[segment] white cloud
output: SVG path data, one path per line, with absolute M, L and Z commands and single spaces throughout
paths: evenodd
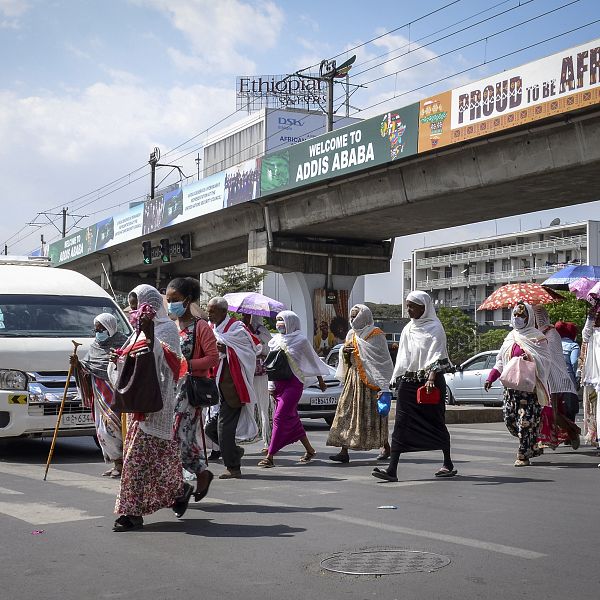
M 186 71 L 232 73 L 253 72 L 255 65 L 248 57 L 250 50 L 254 54 L 261 49 L 265 51 L 273 47 L 277 41 L 283 22 L 283 13 L 274 2 L 266 1 L 251 4 L 240 0 L 136 0 L 131 0 L 137 4 L 154 8 L 167 14 L 175 28 L 182 33 L 189 46 L 186 52 L 173 46 L 167 51 L 177 68 Z
M 24 0 L 0 0 L 0 24 L 0 28 L 11 28 L 16 29 L 20 27 L 20 22 L 19 18 L 29 9 L 29 3 Z

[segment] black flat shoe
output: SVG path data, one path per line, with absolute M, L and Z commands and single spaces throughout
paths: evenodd
M 391 457 L 391 455 L 387 453 L 380 453 L 376 458 L 377 461 L 389 461 Z
M 200 491 L 201 492 L 197 492 L 193 493 L 195 501 L 197 502 L 205 498 L 208 493 L 211 484 L 214 478 L 213 472 L 207 471 L 208 475 L 208 482 L 204 490 Z
M 372 476 L 379 479 L 389 482 L 397 482 L 398 478 L 390 475 L 384 470 L 375 467 L 372 473 Z
M 194 489 L 193 486 L 187 483 L 184 483 L 184 490 L 183 495 L 176 499 L 172 506 L 172 509 L 175 514 L 177 518 L 181 518 L 185 513 L 188 507 L 189 501 Z
M 219 460 L 221 456 L 221 453 L 222 452 L 213 450 L 208 457 L 208 461 L 212 461 L 215 462 Z
M 333 461 L 341 463 L 349 463 L 349 456 L 346 454 L 339 453 L 336 455 L 330 455 L 329 458 L 332 462 Z
M 143 528 L 143 517 L 139 516 L 122 515 L 116 519 L 113 526 L 113 531 L 117 532 L 121 532 L 134 530 L 138 530 Z

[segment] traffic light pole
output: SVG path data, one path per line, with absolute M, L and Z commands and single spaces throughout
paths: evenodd
M 157 147 L 155 147 L 153 152 L 150 155 L 149 162 L 151 169 L 150 197 L 152 200 L 155 195 L 155 185 L 156 167 L 160 158 L 160 149 Z

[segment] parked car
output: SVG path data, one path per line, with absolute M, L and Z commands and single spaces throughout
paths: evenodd
M 498 379 L 487 393 L 484 389 L 484 384 L 496 361 L 498 350 L 480 353 L 470 358 L 457 367 L 454 373 L 445 374 L 447 389 L 447 404 L 475 403 L 493 405 L 501 405 L 503 401 L 503 387 Z
M 331 375 L 323 378 L 327 386 L 327 390 L 323 392 L 316 383 L 304 390 L 298 405 L 298 410 L 300 418 L 310 418 L 315 419 L 322 418 L 331 426 L 336 412 L 338 401 L 342 391 L 343 387 L 340 381 L 335 378 L 336 369 L 328 365 Z M 331 356 L 332 350 L 329 354 L 326 360 Z

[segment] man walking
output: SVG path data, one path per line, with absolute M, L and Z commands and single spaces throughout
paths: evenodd
M 218 414 L 213 416 L 206 426 L 206 434 L 212 441 L 220 446 L 221 454 L 226 470 L 219 479 L 241 478 L 241 459 L 245 450 L 236 444 L 236 433 L 242 409 L 248 410 L 250 406 L 256 403 L 253 381 L 257 355 L 261 349 L 260 343 L 241 322 L 227 316 L 228 302 L 223 297 L 215 297 L 208 302 L 208 312 L 209 320 L 215 336 L 220 359 L 215 377 L 220 393 L 220 406 Z

